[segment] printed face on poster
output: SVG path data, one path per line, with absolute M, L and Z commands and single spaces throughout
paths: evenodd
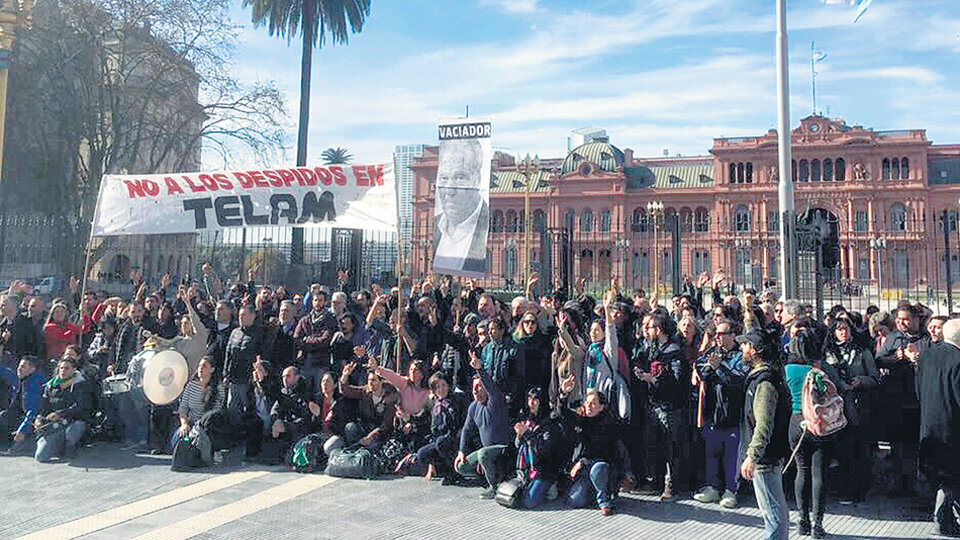
M 458 119 L 439 122 L 439 160 L 436 184 L 435 203 L 435 227 L 433 272 L 468 277 L 482 277 L 486 274 L 487 246 L 487 236 L 489 224 L 489 194 L 492 154 L 490 121 L 471 119 Z

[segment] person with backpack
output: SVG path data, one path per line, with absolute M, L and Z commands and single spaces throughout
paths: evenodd
M 789 525 L 788 509 L 783 489 L 780 461 L 788 455 L 789 449 L 788 433 L 791 410 L 790 394 L 778 372 L 772 368 L 763 355 L 764 337 L 756 331 L 737 336 L 745 364 L 751 367 L 746 379 L 744 409 L 741 425 L 741 439 L 747 443 L 745 455 L 739 470 L 744 479 L 752 481 L 758 505 L 763 516 L 766 538 L 773 540 L 787 540 Z
M 523 507 L 530 509 L 538 507 L 546 500 L 556 498 L 559 488 L 560 472 L 570 455 L 572 450 L 564 429 L 567 414 L 560 414 L 555 418 L 551 416 L 543 390 L 537 386 L 527 391 L 525 415 L 514 426 L 516 437 L 515 444 L 518 450 L 517 465 L 517 475 L 525 485 L 523 501 Z
M 735 508 L 738 504 L 736 496 L 739 484 L 739 475 L 737 470 L 739 455 L 739 424 L 743 406 L 743 386 L 745 374 L 740 351 L 735 349 L 735 337 L 732 323 L 723 322 L 717 325 L 715 335 L 716 345 L 710 348 L 699 360 L 696 365 L 697 375 L 702 382 L 703 390 L 700 394 L 700 421 L 705 448 L 706 477 L 707 485 L 692 497 L 699 502 L 706 503 L 718 502 L 725 508 Z
M 788 345 L 787 363 L 784 367 L 784 378 L 791 395 L 790 444 L 795 450 L 797 474 L 794 486 L 796 500 L 799 512 L 798 529 L 800 535 L 806 536 L 812 534 L 814 538 L 825 538 L 823 520 L 825 509 L 827 468 L 833 453 L 836 435 L 832 434 L 824 437 L 818 437 L 805 428 L 804 403 L 813 401 L 803 394 L 813 385 L 806 381 L 812 377 L 818 380 L 825 372 L 833 384 L 833 391 L 835 396 L 838 377 L 832 366 L 820 362 L 820 347 L 812 328 L 796 327 L 796 331 Z M 826 381 L 819 381 L 818 385 L 827 386 Z M 811 509 L 814 515 L 811 523 Z

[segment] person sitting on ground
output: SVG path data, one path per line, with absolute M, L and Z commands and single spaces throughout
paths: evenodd
M 321 392 L 318 398 L 322 397 L 324 406 L 310 399 L 299 384 L 300 374 L 297 366 L 288 366 L 283 371 L 281 377 L 282 385 L 276 401 L 272 406 L 270 436 L 276 441 L 280 443 L 276 455 L 266 457 L 281 459 L 296 442 L 308 434 L 317 431 L 323 431 L 328 437 L 343 431 L 332 424 L 336 415 L 334 409 L 337 405 L 334 393 L 332 374 L 325 374 L 321 379 Z
M 9 454 L 17 454 L 23 451 L 28 439 L 32 434 L 33 422 L 39 408 L 44 389 L 44 377 L 38 369 L 39 360 L 36 356 L 27 355 L 20 359 L 15 373 L 5 366 L 0 366 L 0 378 L 12 388 L 10 404 L 2 404 L 5 408 L 0 411 L 0 429 L 5 434 L 9 434 L 12 444 L 8 450 Z M 7 444 L 6 437 L 0 440 Z
M 35 420 L 34 428 L 38 438 L 35 458 L 41 462 L 48 462 L 54 457 L 62 457 L 69 460 L 75 457 L 91 413 L 91 393 L 74 360 L 65 357 L 57 364 L 57 372 L 44 386 L 44 390 Z
M 603 517 L 614 513 L 614 499 L 623 473 L 622 444 L 618 436 L 619 427 L 602 394 L 591 388 L 587 393 L 582 405 L 576 411 L 578 416 L 579 444 L 574 452 L 573 463 L 568 473 L 573 483 L 567 495 L 568 504 L 576 508 L 582 508 L 588 505 L 593 495 Z
M 204 415 L 213 411 L 222 410 L 225 400 L 225 393 L 221 385 L 213 380 L 213 366 L 211 358 L 206 356 L 200 359 L 194 376 L 188 381 L 180 398 L 178 410 L 179 424 L 171 436 L 170 445 L 171 452 L 177 442 L 187 436 L 192 428 Z
M 363 386 L 353 386 L 348 384 L 349 376 L 357 366 L 355 363 L 348 363 L 341 374 L 339 388 L 344 397 L 359 401 L 359 413 L 356 421 L 361 433 L 366 433 L 360 440 L 361 444 L 369 448 L 375 447 L 390 436 L 393 430 L 393 420 L 395 416 L 395 406 L 397 402 L 397 393 L 391 385 L 385 384 L 382 378 L 375 373 L 367 372 L 367 383 Z M 344 430 L 349 430 L 350 424 L 355 422 L 350 422 Z
M 451 394 L 450 385 L 442 372 L 436 372 L 429 380 L 429 384 L 433 401 L 431 412 L 430 442 L 418 449 L 416 453 L 409 454 L 398 466 L 411 465 L 418 463 L 427 465 L 425 479 L 429 482 L 437 472 L 443 479 L 442 485 L 448 485 L 455 482 L 454 472 L 449 466 L 456 454 L 460 425 L 460 412 L 457 408 L 457 402 Z
M 525 415 L 513 426 L 516 436 L 515 445 L 518 449 L 517 470 L 518 476 L 526 482 L 523 504 L 528 509 L 539 507 L 547 499 L 552 500 L 557 497 L 561 467 L 568 461 L 572 446 L 567 444 L 564 429 L 567 414 L 562 414 L 552 418 L 542 388 L 534 387 L 527 392 Z
M 454 461 L 454 470 L 463 477 L 474 478 L 481 470 L 489 486 L 481 495 L 481 499 L 494 499 L 499 482 L 506 476 L 506 471 L 497 464 L 503 455 L 508 453 L 511 440 L 507 404 L 503 393 L 493 381 L 489 373 L 483 369 L 478 358 L 474 355 L 471 359 L 471 367 L 478 372 L 473 378 L 472 387 L 473 400 L 468 407 L 464 424 L 461 430 L 459 451 Z M 475 440 L 479 437 L 480 447 L 476 448 Z

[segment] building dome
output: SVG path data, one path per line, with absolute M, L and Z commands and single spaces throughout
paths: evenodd
M 623 152 L 608 142 L 591 142 L 577 147 L 569 153 L 562 164 L 561 175 L 576 172 L 590 172 L 581 170 L 584 164 L 588 164 L 607 172 L 615 172 L 623 165 L 625 160 Z

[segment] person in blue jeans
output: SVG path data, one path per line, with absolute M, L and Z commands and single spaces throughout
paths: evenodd
M 526 393 L 526 411 L 521 420 L 513 425 L 516 433 L 517 459 L 517 473 L 526 483 L 524 494 L 524 507 L 529 509 L 539 507 L 545 499 L 555 499 L 557 492 L 557 481 L 566 458 L 562 457 L 563 442 L 562 417 L 553 419 L 546 407 L 541 408 L 541 403 L 547 403 L 542 387 L 533 387 Z
M 768 364 L 763 355 L 763 337 L 758 331 L 751 331 L 738 337 L 744 362 L 752 368 L 747 376 L 743 415 L 741 425 L 741 439 L 747 441 L 746 454 L 741 465 L 740 471 L 743 478 L 753 482 L 755 495 L 764 520 L 765 538 L 772 540 L 787 540 L 789 527 L 788 509 L 782 483 L 780 463 L 789 453 L 788 435 L 791 412 L 791 401 L 790 394 L 779 373 Z
M 34 458 L 41 462 L 46 462 L 55 457 L 71 459 L 75 456 L 85 430 L 92 408 L 92 393 L 73 359 L 64 357 L 58 364 L 56 374 L 44 386 L 44 391 L 35 421 L 38 439 Z
M 587 391 L 581 407 L 576 410 L 578 416 L 579 442 L 574 451 L 572 465 L 569 470 L 569 475 L 573 483 L 567 494 L 568 505 L 577 508 L 587 507 L 590 503 L 590 499 L 594 498 L 603 516 L 614 514 L 614 499 L 617 487 L 620 483 L 623 470 L 621 443 L 618 432 L 621 428 L 615 421 L 602 395 L 592 389 Z

